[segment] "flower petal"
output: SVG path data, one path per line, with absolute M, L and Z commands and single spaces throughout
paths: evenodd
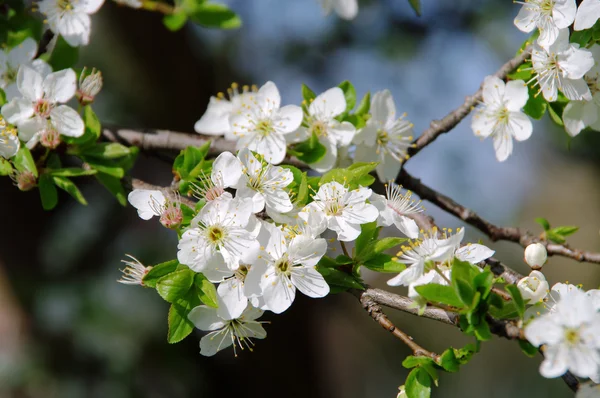
M 233 344 L 233 340 L 231 334 L 225 331 L 220 332 L 216 331 L 207 334 L 201 338 L 200 343 L 200 354 L 207 357 L 215 355 L 218 351 L 227 348 Z
M 36 138 L 38 134 L 42 132 L 46 127 L 46 121 L 38 117 L 35 117 L 28 119 L 23 122 L 19 123 L 18 127 L 19 137 L 22 141 L 28 142 Z
M 72 137 L 79 137 L 84 134 L 85 126 L 81 116 L 73 109 L 66 105 L 61 105 L 51 110 L 50 115 L 50 119 L 53 126 L 61 135 Z
M 458 249 L 455 253 L 455 257 L 462 261 L 466 261 L 472 264 L 476 264 L 492 256 L 496 251 L 492 250 L 485 246 L 480 244 L 468 244 Z
M 212 331 L 217 330 L 225 326 L 224 320 L 218 316 L 217 309 L 209 307 L 205 305 L 201 305 L 192 309 L 189 313 L 188 318 L 198 329 L 206 331 Z
M 248 304 L 248 300 L 244 293 L 244 284 L 237 278 L 233 277 L 219 284 L 217 290 L 219 307 L 218 305 L 217 313 L 220 318 L 228 320 L 238 318 L 246 308 Z
M 522 141 L 527 140 L 531 136 L 533 128 L 531 120 L 522 112 L 517 111 L 515 112 L 510 112 L 509 116 L 508 127 L 513 137 L 518 141 Z
M 63 15 L 58 26 L 59 33 L 60 33 L 68 44 L 74 47 L 88 44 L 91 30 L 91 21 L 89 15 L 84 13 L 68 13 Z
M 338 87 L 334 87 L 329 89 L 315 98 L 309 107 L 309 114 L 312 116 L 316 116 L 320 119 L 332 119 L 345 111 L 346 107 L 346 102 L 343 91 Z
M 279 110 L 274 120 L 274 123 L 281 132 L 285 134 L 294 133 L 300 126 L 302 122 L 303 118 L 303 113 L 302 109 L 298 106 L 294 105 L 288 105 L 279 109 Z
M 505 91 L 505 84 L 502 80 L 495 76 L 488 76 L 484 78 L 482 94 L 483 98 L 486 105 L 495 104 L 502 104 L 504 99 Z
M 232 187 L 236 185 L 242 175 L 242 165 L 238 158 L 229 152 L 222 152 L 215 160 L 212 167 L 211 179 L 214 183 L 221 182 L 225 188 Z
M 158 210 L 166 203 L 166 199 L 161 191 L 155 190 L 136 189 L 128 194 L 128 200 L 131 205 L 137 209 L 139 217 L 144 220 L 148 220 L 155 216 L 160 216 L 161 212 Z
M 1 109 L 2 114 L 7 121 L 12 124 L 18 124 L 30 118 L 34 113 L 34 109 L 30 100 L 22 98 L 15 98 L 5 105 Z
M 29 100 L 33 102 L 38 100 L 42 98 L 43 94 L 43 77 L 35 70 L 27 66 L 23 65 L 19 69 L 17 76 L 17 83 L 19 90 L 24 97 Z
M 19 149 L 20 145 L 19 137 L 9 134 L 3 137 L 0 137 L 0 156 L 4 158 L 4 159 L 8 159 L 15 155 Z
M 496 134 L 493 136 L 494 144 L 494 148 L 496 152 L 496 157 L 498 161 L 502 162 L 506 160 L 512 152 L 513 147 L 512 138 L 510 134 L 504 133 L 506 134 Z
M 591 28 L 596 22 L 600 17 L 600 0 L 584 0 L 579 6 L 575 17 L 574 30 L 578 31 Z
M 31 62 L 34 58 L 36 54 L 37 50 L 37 44 L 35 40 L 29 37 L 22 42 L 16 46 L 8 52 L 7 60 L 10 65 L 15 68 L 23 64 L 27 64 Z
M 71 99 L 75 94 L 77 86 L 77 80 L 75 72 L 71 69 L 67 69 L 49 74 L 44 80 L 43 85 L 44 97 L 52 102 L 65 103 Z
M 396 108 L 395 103 L 390 91 L 388 89 L 375 93 L 371 101 L 371 105 L 370 112 L 372 116 L 371 120 L 378 122 L 385 125 L 389 121 L 395 120 L 396 116 Z
M 318 298 L 326 296 L 330 290 L 329 286 L 321 274 L 313 267 L 294 267 L 291 274 L 291 281 L 297 289 L 307 296 L 313 298 Z
M 516 80 L 507 82 L 505 88 L 504 99 L 506 103 L 506 106 L 509 111 L 518 111 L 525 106 L 527 102 L 529 97 L 527 85 L 523 80 Z

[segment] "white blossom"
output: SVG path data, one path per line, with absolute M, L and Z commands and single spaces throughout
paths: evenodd
M 199 199 L 203 199 L 208 202 L 223 198 L 232 199 L 232 195 L 225 190 L 237 185 L 242 175 L 242 165 L 239 159 L 230 152 L 223 152 L 213 162 L 210 176 L 204 176 L 198 184 L 194 184 L 194 192 Z
M 326 252 L 327 246 L 325 239 L 320 238 L 314 239 L 307 236 L 297 236 L 288 241 L 281 230 L 274 228 L 268 243 L 256 264 L 249 271 L 245 282 L 249 288 L 248 293 L 262 296 L 268 309 L 276 313 L 280 313 L 286 310 L 294 301 L 296 289 L 308 296 L 314 298 L 325 297 L 329 292 L 329 287 L 323 277 L 315 268 L 318 262 Z
M 53 130 L 64 136 L 78 137 L 84 134 L 84 124 L 79 114 L 67 105 L 60 105 L 67 102 L 74 96 L 76 88 L 76 75 L 72 69 L 67 69 L 44 76 L 35 70 L 26 66 L 20 66 L 17 78 L 17 84 L 21 97 L 15 98 L 2 107 L 2 114 L 9 123 L 17 125 L 20 139 L 27 142 L 29 147 L 33 147 L 39 140 L 45 131 Z
M 420 201 L 411 200 L 412 192 L 408 191 L 404 194 L 401 192 L 402 187 L 392 183 L 386 185 L 386 197 L 373 193 L 369 200 L 375 206 L 379 212 L 377 223 L 378 226 L 386 226 L 394 225 L 405 235 L 410 238 L 417 238 L 419 234 L 419 229 L 415 221 L 408 216 L 419 213 L 423 211 Z
M 342 18 L 347 20 L 351 20 L 355 18 L 358 12 L 358 0 L 318 0 L 320 3 L 326 15 L 328 15 L 333 10 Z
M 97 12 L 104 2 L 104 0 L 43 0 L 38 4 L 40 12 L 46 16 L 47 23 L 52 31 L 56 34 L 60 34 L 70 46 L 76 47 L 88 44 L 91 31 L 91 19 L 89 15 Z
M 44 77 L 51 72 L 51 67 L 44 61 L 40 59 L 34 59 L 38 49 L 36 41 L 31 38 L 26 38 L 25 40 L 11 49 L 5 49 L 0 52 L 0 88 L 4 90 L 7 102 L 20 95 L 17 85 L 17 75 L 21 65 L 26 65 L 37 71 Z
M 217 311 L 218 316 L 224 319 L 234 319 L 240 316 L 247 307 L 248 305 L 248 298 L 252 295 L 246 294 L 245 284 L 245 280 L 251 266 L 247 264 L 240 264 L 238 268 L 233 272 L 232 276 L 226 278 L 221 282 L 217 288 L 218 302 L 219 305 Z
M 159 217 L 159 221 L 167 228 L 174 228 L 180 225 L 183 219 L 183 214 L 180 208 L 180 204 L 179 200 L 171 200 L 164 195 L 161 191 L 156 190 L 134 189 L 128 196 L 128 200 L 131 205 L 137 209 L 139 217 L 144 220 L 148 220 L 155 216 Z
M 20 147 L 20 141 L 17 135 L 17 129 L 12 126 L 8 125 L 2 116 L 0 116 L 0 156 L 6 159 L 13 157 L 18 151 Z
M 413 138 L 413 124 L 404 119 L 405 113 L 400 118 L 396 118 L 396 107 L 392 96 L 388 89 L 380 92 L 375 93 L 371 100 L 370 112 L 371 116 L 364 127 L 356 135 L 353 140 L 356 145 L 355 162 L 379 162 L 376 169 L 379 180 L 385 182 L 395 179 L 401 167 L 401 163 L 407 156 L 407 150 L 411 145 Z
M 237 348 L 252 350 L 254 345 L 251 339 L 265 339 L 266 333 L 260 321 L 256 321 L 263 313 L 263 311 L 249 306 L 240 316 L 234 319 L 224 319 L 218 316 L 217 309 L 202 305 L 192 309 L 188 315 L 188 318 L 198 329 L 211 332 L 201 338 L 200 345 L 200 354 L 206 356 L 213 356 L 219 351 L 233 345 L 234 347 L 234 355 L 237 356 Z
M 539 45 L 547 48 L 555 42 L 561 29 L 568 28 L 574 21 L 577 8 L 575 0 L 525 0 L 521 9 L 514 21 L 517 28 L 524 32 L 530 32 L 537 27 L 541 31 L 537 41 Z
M 525 328 L 525 336 L 529 342 L 535 346 L 546 345 L 544 352 L 545 358 L 540 367 L 540 374 L 547 378 L 559 377 L 569 370 L 576 376 L 597 379 L 600 374 L 600 327 L 600 315 L 589 296 L 579 289 L 574 289 L 567 295 L 562 296 L 552 311 L 532 320 Z
M 549 285 L 544 276 L 541 272 L 537 271 L 532 271 L 528 276 L 523 278 L 518 281 L 517 286 L 520 292 L 523 299 L 528 300 L 531 305 L 545 298 L 549 291 Z
M 541 269 L 545 263 L 547 259 L 547 253 L 546 248 L 543 244 L 539 243 L 534 243 L 527 246 L 524 252 L 524 259 L 527 264 L 533 269 Z
M 285 158 L 287 142 L 293 140 L 293 133 L 297 130 L 302 122 L 303 116 L 302 108 L 295 105 L 288 105 L 280 108 L 281 98 L 275 83 L 269 81 L 261 87 L 256 95 L 249 96 L 248 101 L 235 113 L 231 116 L 230 123 L 233 129 L 234 136 L 238 137 L 237 149 L 247 148 L 260 154 L 269 162 L 275 164 L 281 163 Z
M 310 104 L 308 108 L 308 112 L 302 125 L 298 130 L 298 139 L 308 138 L 315 134 L 318 138 L 319 142 L 326 148 L 326 152 L 323 158 L 314 163 L 310 164 L 310 167 L 317 171 L 322 173 L 327 171 L 334 167 L 336 163 L 338 155 L 338 147 L 342 147 L 350 145 L 357 129 L 349 122 L 339 122 L 335 118 L 344 112 L 346 108 L 346 102 L 343 91 L 338 87 L 334 87 L 317 96 Z
M 600 0 L 583 0 L 579 6 L 575 17 L 574 28 L 575 31 L 578 31 L 591 28 L 596 22 L 600 17 Z
M 593 67 L 585 74 L 584 79 L 588 86 L 592 96 L 591 100 L 571 101 L 566 105 L 562 116 L 565 128 L 568 134 L 574 137 L 580 133 L 584 128 L 589 127 L 600 132 L 600 45 L 595 44 L 589 49 L 592 53 L 595 62 Z
M 233 83 L 227 91 L 227 96 L 223 93 L 218 93 L 216 97 L 211 96 L 207 109 L 201 118 L 194 124 L 194 129 L 198 134 L 215 135 L 224 135 L 225 139 L 230 140 L 236 140 L 239 138 L 233 134 L 233 129 L 230 123 L 230 118 L 244 108 L 245 105 L 251 102 L 251 98 L 255 96 L 258 90 L 257 86 L 243 86 L 240 92 L 238 83 Z
M 220 282 L 227 273 L 227 270 L 233 271 L 237 269 L 240 262 L 247 263 L 258 250 L 259 246 L 255 232 L 247 230 L 252 212 L 252 203 L 250 199 L 235 198 L 213 201 L 206 204 L 192 221 L 189 228 L 184 232 L 179 242 L 177 255 L 180 263 L 186 265 L 196 272 L 203 272 L 208 279 L 214 282 Z
M 308 222 L 310 227 L 320 234 L 327 228 L 336 232 L 338 240 L 343 241 L 353 241 L 360 235 L 361 231 L 360 225 L 374 221 L 378 218 L 379 212 L 376 207 L 371 204 L 366 203 L 366 200 L 371 197 L 372 193 L 371 189 L 362 187 L 352 190 L 348 190 L 348 188 L 337 182 L 330 182 L 322 185 L 313 197 L 314 201 L 307 205 L 303 211 L 311 213 L 302 217 Z
M 471 126 L 476 136 L 486 138 L 492 136 L 494 143 L 497 161 L 505 161 L 513 151 L 513 138 L 519 141 L 524 141 L 530 137 L 533 129 L 531 121 L 521 110 L 525 105 L 528 99 L 528 89 L 524 81 L 520 80 L 511 81 L 505 84 L 502 80 L 494 76 L 487 76 L 483 84 L 483 105 L 478 108 L 473 117 Z
M 586 49 L 580 49 L 578 45 L 569 42 L 569 29 L 564 29 L 559 32 L 558 38 L 547 50 L 534 43 L 532 54 L 532 63 L 536 76 L 537 84 L 545 99 L 552 102 L 557 100 L 559 89 L 569 100 L 591 99 L 591 93 L 583 77 L 595 65 L 592 53 Z

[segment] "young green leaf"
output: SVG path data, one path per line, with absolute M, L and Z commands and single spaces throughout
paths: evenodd
M 171 14 L 163 16 L 163 23 L 168 30 L 172 31 L 177 31 L 181 29 L 186 23 L 188 18 L 186 12 L 181 10 Z
M 314 131 L 309 139 L 303 142 L 297 144 L 292 147 L 292 149 L 295 153 L 295 155 L 298 159 L 310 164 L 317 162 L 325 156 L 326 152 L 326 147 L 321 144 L 318 139 L 318 137 Z
M 525 311 L 525 303 L 518 288 L 514 285 L 506 285 L 505 289 L 507 290 L 511 297 L 515 305 L 515 306 L 520 318 L 522 319 L 524 315 Z
M 195 11 L 190 14 L 189 16 L 192 21 L 206 27 L 224 29 L 236 29 L 242 26 L 242 21 L 239 16 L 225 5 L 216 3 L 204 3 L 198 5 Z
M 323 275 L 325 280 L 331 287 L 335 286 L 339 288 L 343 291 L 347 290 L 351 288 L 355 289 L 364 290 L 364 286 L 353 276 L 346 273 L 338 270 L 334 268 L 323 267 L 320 262 L 316 269 Z
M 194 277 L 194 284 L 198 291 L 198 295 L 201 301 L 208 306 L 215 308 L 218 308 L 217 293 L 214 284 L 209 281 L 203 274 L 197 273 Z
M 164 276 L 173 272 L 176 270 L 179 263 L 176 259 L 161 263 L 154 266 L 146 273 L 142 279 L 143 285 L 151 288 L 155 288 L 158 280 Z
M 360 102 L 355 112 L 356 117 L 357 116 L 363 116 L 367 114 L 369 112 L 371 99 L 370 92 L 367 92 L 363 97 Z
M 423 368 L 417 367 L 410 372 L 407 378 L 405 383 L 406 393 L 408 397 L 413 398 L 429 398 L 431 395 L 431 379 L 428 373 Z
M 574 233 L 578 231 L 579 227 L 575 226 L 560 226 L 562 227 L 557 227 L 553 229 L 552 228 L 552 232 L 558 235 L 560 235 L 564 237 L 571 235 Z
M 5 176 L 10 174 L 13 170 L 13 168 L 11 164 L 8 160 L 5 159 L 0 157 L 0 176 Z
M 160 296 L 167 302 L 174 303 L 179 299 L 184 298 L 187 294 L 194 282 L 194 273 L 188 269 L 181 269 L 181 270 L 170 273 L 157 280 L 156 285 L 156 289 Z
M 50 57 L 49 62 L 55 72 L 56 71 L 69 68 L 73 66 L 77 63 L 79 52 L 79 47 L 72 47 L 65 41 L 63 37 L 59 35 L 57 39 L 53 49 Z
M 431 302 L 446 304 L 454 307 L 461 308 L 464 306 L 461 300 L 458 296 L 453 287 L 437 284 L 432 283 L 430 284 L 421 285 L 414 288 L 422 297 Z
M 357 257 L 361 255 L 362 252 L 366 247 L 372 240 L 377 239 L 380 229 L 377 225 L 376 221 L 368 223 L 361 225 L 361 233 L 355 242 L 355 250 Z
M 122 206 L 127 206 L 127 199 L 125 191 L 121 184 L 120 179 L 114 176 L 100 172 L 95 175 L 95 177 L 109 192 L 113 194 Z
M 168 342 L 171 344 L 178 343 L 190 334 L 194 328 L 194 324 L 187 317 L 190 311 L 197 306 L 200 305 L 200 301 L 195 291 L 190 291 L 184 299 L 177 300 L 177 302 L 172 304 L 169 310 L 168 319 Z
M 76 184 L 72 182 L 72 181 L 65 177 L 57 176 L 52 176 L 54 184 L 71 195 L 75 199 L 82 205 L 87 205 L 87 202 L 80 190 L 77 188 Z
M 303 84 L 302 83 L 301 90 L 303 99 L 306 101 L 307 105 L 309 105 L 312 99 L 313 101 L 315 97 L 316 99 L 316 95 L 313 90 L 310 89 L 307 85 Z
M 406 357 L 402 363 L 402 366 L 408 369 L 410 369 L 416 367 L 430 365 L 434 365 L 435 363 L 433 359 L 429 357 L 425 356 L 414 356 L 410 355 Z
M 42 174 L 38 181 L 38 186 L 40 194 L 43 210 L 51 210 L 57 205 L 58 201 L 58 194 L 52 178 L 49 174 Z
M 356 104 L 356 92 L 354 87 L 350 81 L 344 81 L 337 86 L 342 89 L 346 102 L 346 108 L 345 112 L 348 113 L 353 109 Z
M 535 222 L 542 226 L 542 228 L 546 231 L 550 230 L 550 225 L 547 219 L 540 217 L 536 218 L 535 217 Z
M 38 177 L 38 171 L 30 151 L 26 146 L 22 145 L 18 151 L 13 158 L 13 163 L 15 167 L 18 171 L 28 171 L 32 173 L 36 177 Z
M 529 357 L 533 357 L 537 355 L 538 353 L 538 348 L 534 346 L 530 343 L 527 341 L 522 340 L 518 340 L 518 343 L 523 353 Z
M 72 177 L 87 176 L 96 174 L 98 170 L 90 169 L 86 169 L 73 167 L 69 168 L 53 169 L 47 170 L 50 175 L 58 177 Z
M 121 144 L 117 143 L 97 143 L 97 144 L 82 151 L 85 156 L 96 158 L 105 159 L 113 159 L 125 156 L 130 154 L 129 148 Z

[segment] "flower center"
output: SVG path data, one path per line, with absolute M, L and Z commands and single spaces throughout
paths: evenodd
M 64 11 L 68 11 L 73 9 L 72 0 L 58 0 L 57 2 L 57 6 L 60 10 Z
M 326 215 L 331 216 L 337 216 L 341 215 L 344 208 L 344 205 L 340 202 L 338 198 L 333 198 L 326 201 L 324 209 Z
M 43 146 L 50 149 L 55 149 L 60 143 L 60 136 L 58 132 L 53 128 L 48 128 L 43 131 L 40 137 L 40 141 Z
M 565 334 L 564 337 L 567 342 L 572 345 L 573 345 L 577 344 L 580 340 L 580 335 L 577 329 L 569 328 L 565 330 Z
M 180 208 L 173 203 L 169 201 L 166 204 L 164 209 L 160 217 L 160 221 L 162 225 L 170 229 L 175 228 L 180 225 L 183 219 L 183 214 Z
M 275 267 L 278 273 L 288 275 L 290 274 L 292 266 L 286 254 L 281 258 L 276 261 L 275 266 Z
M 48 101 L 44 99 L 40 99 L 35 103 L 34 108 L 34 112 L 39 116 L 43 118 L 47 118 L 50 116 L 50 112 L 52 109 L 52 104 Z
M 551 15 L 554 7 L 554 0 L 542 0 L 542 1 L 539 6 L 541 12 L 546 15 Z
M 244 264 L 240 264 L 239 268 L 236 270 L 234 276 L 239 280 L 242 282 L 244 282 L 249 270 L 249 266 Z
M 589 88 L 592 95 L 593 95 L 600 91 L 600 80 L 598 76 L 591 77 L 585 76 L 584 75 L 584 79 Z
M 378 128 L 377 133 L 376 141 L 379 146 L 383 146 L 387 145 L 390 140 L 388 133 L 384 130 L 383 129 L 379 129 Z
M 223 240 L 225 236 L 225 231 L 222 227 L 218 226 L 211 226 L 208 230 L 208 238 L 211 243 L 216 244 L 220 244 Z
M 7 68 L 4 73 L 1 77 L 5 84 L 7 85 L 15 82 L 17 77 L 17 72 L 19 72 L 15 69 L 11 68 L 11 66 L 7 64 Z
M 255 127 L 256 131 L 260 136 L 265 137 L 272 133 L 274 131 L 273 124 L 272 120 L 268 119 L 263 119 L 258 122 Z
M 324 122 L 320 121 L 314 121 L 311 126 L 310 129 L 310 134 L 315 133 L 317 137 L 322 137 L 327 136 L 327 126 Z

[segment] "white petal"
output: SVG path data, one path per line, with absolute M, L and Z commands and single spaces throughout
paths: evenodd
M 337 158 L 337 147 L 328 140 L 324 139 L 319 141 L 326 147 L 326 152 L 323 158 L 318 161 L 314 163 L 310 164 L 310 167 L 318 172 L 323 173 L 328 171 L 332 169 L 335 165 Z
M 527 33 L 533 31 L 536 27 L 535 21 L 538 13 L 533 10 L 528 4 L 524 4 L 518 14 L 514 21 L 515 26 L 520 30 Z
M 415 221 L 407 217 L 399 215 L 392 211 L 394 222 L 394 224 L 403 234 L 412 239 L 416 239 L 419 234 L 419 228 Z
M 423 261 L 419 261 L 419 262 L 411 265 L 395 277 L 387 281 L 388 286 L 400 286 L 398 285 L 408 286 L 412 283 L 418 280 L 424 273 L 424 265 Z
M 521 112 L 510 112 L 509 117 L 509 123 L 508 127 L 511 132 L 513 137 L 518 141 L 522 141 L 526 140 L 531 136 L 533 128 L 532 123 L 528 116 Z
M 578 31 L 591 28 L 596 22 L 600 17 L 600 0 L 584 0 L 579 6 L 576 14 L 574 26 L 574 30 Z
M 31 68 L 32 68 L 38 72 L 43 78 L 46 78 L 52 71 L 52 69 L 50 65 L 43 60 L 39 59 L 35 59 L 31 64 Z
M 230 129 L 229 118 L 233 110 L 233 106 L 228 100 L 211 97 L 206 111 L 202 117 L 194 124 L 194 129 L 197 133 L 211 135 L 222 135 L 231 130 Z
M 27 66 L 22 65 L 19 69 L 17 76 L 17 83 L 19 90 L 23 96 L 27 99 L 31 101 L 35 101 L 41 99 L 43 94 L 43 77 L 35 70 Z
M 327 250 L 327 242 L 323 238 L 314 239 L 310 237 L 302 235 L 300 235 L 293 238 L 291 241 L 287 251 L 290 260 L 295 264 L 300 264 L 309 267 L 314 267 L 325 254 Z
M 342 217 L 348 222 L 354 224 L 365 224 L 374 221 L 378 218 L 379 214 L 378 210 L 373 205 L 365 203 L 358 203 L 351 206 L 347 206 L 342 212 Z
M 505 84 L 502 80 L 495 76 L 487 76 L 484 80 L 482 93 L 484 102 L 488 105 L 491 104 L 502 104 L 504 98 L 505 88 Z
M 359 236 L 361 232 L 360 224 L 356 224 L 350 223 L 343 217 L 339 216 L 334 216 L 329 219 L 328 224 L 329 229 L 337 232 L 337 236 L 338 240 L 346 242 L 355 240 Z
M 15 98 L 5 105 L 1 109 L 2 114 L 7 121 L 12 124 L 18 124 L 26 120 L 31 117 L 34 113 L 34 109 L 32 105 L 31 101 L 23 98 Z
M 498 120 L 491 114 L 487 112 L 485 108 L 480 108 L 474 112 L 471 122 L 471 127 L 473 132 L 476 136 L 485 138 L 491 135 L 495 130 Z
M 528 90 L 526 83 L 522 80 L 515 80 L 507 83 L 505 89 L 504 98 L 506 102 L 506 106 L 509 111 L 518 111 L 525 106 L 527 102 L 529 97 Z
M 219 351 L 223 349 L 227 348 L 233 344 L 233 340 L 230 333 L 224 332 L 211 332 L 201 338 L 200 343 L 200 354 L 204 356 L 213 356 Z
M 550 378 L 558 377 L 564 374 L 568 369 L 567 361 L 568 349 L 562 344 L 555 346 L 548 346 L 544 353 L 545 358 L 540 367 L 540 373 L 543 377 Z
M 348 20 L 354 19 L 358 12 L 358 0 L 336 0 L 333 5 L 336 12 L 341 18 Z
M 238 158 L 229 152 L 222 152 L 215 160 L 212 166 L 212 171 L 211 175 L 212 181 L 216 183 L 220 180 L 225 188 L 232 187 L 236 185 L 242 175 L 242 165 Z
M 569 27 L 574 21 L 576 16 L 577 8 L 576 2 L 573 0 L 568 0 L 561 2 L 555 2 L 553 10 L 552 15 L 554 22 L 559 29 L 564 29 Z
M 572 46 L 570 51 L 566 52 L 568 55 L 565 61 L 560 63 L 561 68 L 569 79 L 581 79 L 595 64 L 592 52 L 586 49 L 580 49 Z
M 321 116 L 326 119 L 330 119 L 344 112 L 346 108 L 346 102 L 343 91 L 338 87 L 334 87 L 329 89 L 315 98 L 309 107 L 309 114 L 312 116 Z
M 234 319 L 239 317 L 247 307 L 248 301 L 244 293 L 244 284 L 236 278 L 231 278 L 219 284 L 217 291 L 219 302 L 219 306 L 217 310 L 218 316 L 223 319 Z
M 35 40 L 29 37 L 9 51 L 8 55 L 7 60 L 10 65 L 15 68 L 23 64 L 30 63 L 34 58 L 37 51 L 37 44 Z
M 279 129 L 286 134 L 295 132 L 300 126 L 302 122 L 303 118 L 303 113 L 302 109 L 298 106 L 294 105 L 288 105 L 281 108 L 278 112 L 274 120 L 274 124 Z
M 46 121 L 38 117 L 33 117 L 22 122 L 18 124 L 19 138 L 24 141 L 28 142 L 37 137 L 37 135 L 43 131 L 46 127 Z
M 574 80 L 568 79 L 561 79 L 562 87 L 562 92 L 568 99 L 573 100 L 580 100 L 584 99 L 587 100 L 591 99 L 591 93 L 587 84 L 584 79 L 578 79 Z
M 455 253 L 455 257 L 462 261 L 466 261 L 471 263 L 476 264 L 492 256 L 496 251 L 492 250 L 485 246 L 480 244 L 468 244 L 458 249 Z
M 44 80 L 43 84 L 44 96 L 47 99 L 53 102 L 65 103 L 71 99 L 75 94 L 77 86 L 77 80 L 75 72 L 71 69 L 67 69 L 49 74 Z
M 296 288 L 306 295 L 313 298 L 318 298 L 326 296 L 329 293 L 330 289 L 323 277 L 314 267 L 294 267 L 291 276 L 291 280 Z
M 18 137 L 9 133 L 6 137 L 0 137 L 0 156 L 6 159 L 8 159 L 15 155 L 19 149 L 20 145 L 20 142 Z
M 70 13 L 63 16 L 60 21 L 59 32 L 68 44 L 74 47 L 88 44 L 91 30 L 91 21 L 89 15 L 84 13 Z
M 381 91 L 374 94 L 371 100 L 371 105 L 370 112 L 372 116 L 372 120 L 375 122 L 379 122 L 385 125 L 387 122 L 396 118 L 396 108 L 394 100 L 389 90 L 385 90 Z
M 188 314 L 188 318 L 198 329 L 206 331 L 213 331 L 222 328 L 225 324 L 224 320 L 217 315 L 217 309 L 209 307 L 205 305 L 201 305 L 192 309 Z
M 494 148 L 496 152 L 496 157 L 498 161 L 503 162 L 509 157 L 512 152 L 513 146 L 512 139 L 510 134 L 495 134 L 493 138 L 494 142 Z
M 565 127 L 565 129 L 570 136 L 573 137 L 577 136 L 587 125 L 584 119 L 584 112 L 586 101 L 570 101 L 564 109 L 562 117 Z
M 555 323 L 552 318 L 553 314 L 547 314 L 531 321 L 526 327 L 524 332 L 527 339 L 530 343 L 537 347 L 543 344 L 548 344 L 552 345 L 557 344 L 563 339 L 564 332 L 561 326 Z
M 380 182 L 384 183 L 395 180 L 395 179 L 399 172 L 401 167 L 401 163 L 393 156 L 388 153 L 384 154 L 383 158 L 377 166 L 376 168 L 376 172 Z
M 81 8 L 84 12 L 88 14 L 92 14 L 98 11 L 99 8 L 103 5 L 104 1 L 105 0 L 83 0 L 82 6 Z
M 260 100 L 268 102 L 268 107 L 271 109 L 279 109 L 281 102 L 281 98 L 277 87 L 272 81 L 268 81 L 260 88 L 257 94 L 258 97 L 263 97 L 258 100 Z
M 144 220 L 148 220 L 155 216 L 159 216 L 162 214 L 156 210 L 165 204 L 166 200 L 162 192 L 157 190 L 136 189 L 129 193 L 128 198 L 129 203 L 138 210 L 138 216 Z
M 52 109 L 50 113 L 50 120 L 55 129 L 62 135 L 72 137 L 79 137 L 84 134 L 85 126 L 81 116 L 73 109 L 66 105 L 61 105 Z
M 354 136 L 356 132 L 356 129 L 354 125 L 346 121 L 341 123 L 334 121 L 332 125 L 328 128 L 328 134 L 333 137 L 335 141 L 338 146 L 346 146 L 350 145 Z
M 264 202 L 268 210 L 269 211 L 273 211 L 281 213 L 286 213 L 292 210 L 293 206 L 289 197 L 288 193 L 280 189 L 274 190 L 265 191 L 265 200 Z
M 262 279 L 263 297 L 269 309 L 274 313 L 278 314 L 283 312 L 290 307 L 295 297 L 295 293 L 296 289 L 289 279 L 282 275 L 278 275 L 272 267 Z

